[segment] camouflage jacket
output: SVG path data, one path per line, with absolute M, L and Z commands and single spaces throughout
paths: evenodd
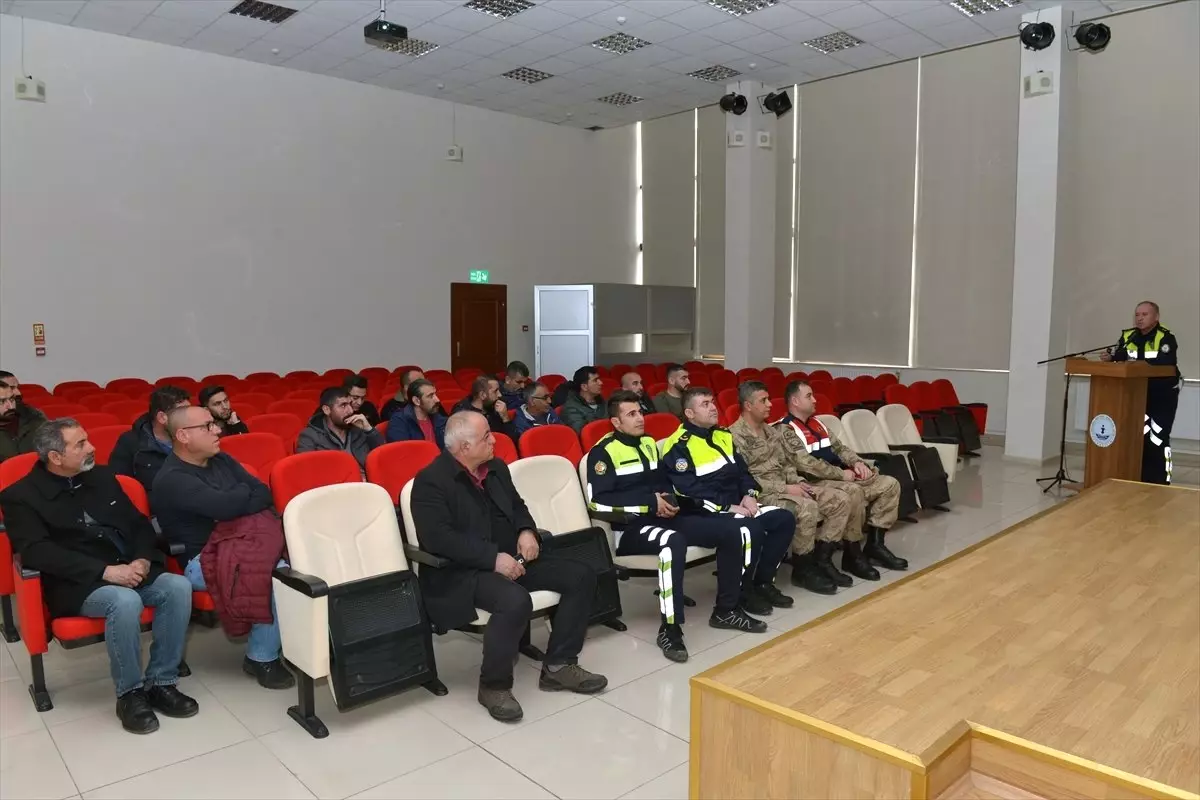
M 803 479 L 797 472 L 784 448 L 781 434 L 769 425 L 764 426 L 764 437 L 755 436 L 743 419 L 739 418 L 728 429 L 732 435 L 738 452 L 746 462 L 751 474 L 761 487 L 762 495 L 779 495 L 786 494 L 786 485 L 802 483 Z
M 807 451 L 804 438 L 795 428 L 788 416 L 774 426 L 780 434 L 780 440 L 791 461 L 792 466 L 801 474 L 813 480 L 845 480 L 842 469 L 821 458 L 811 454 Z M 863 459 L 829 431 L 830 447 L 847 469 Z

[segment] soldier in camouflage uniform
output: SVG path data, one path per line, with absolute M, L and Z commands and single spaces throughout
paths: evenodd
M 861 531 L 866 524 L 866 544 L 862 550 L 869 562 L 895 570 L 906 570 L 909 563 L 891 552 L 884 542 L 885 533 L 896 523 L 900 496 L 900 485 L 896 479 L 880 473 L 824 427 L 815 417 L 815 400 L 811 387 L 803 381 L 793 381 L 787 388 L 788 414 L 774 425 L 781 435 L 782 443 L 797 471 L 820 486 L 843 493 L 848 497 L 853 512 L 850 524 L 855 531 Z
M 793 541 L 793 583 L 818 593 L 832 594 L 838 585 L 849 586 L 854 581 L 833 565 L 832 556 L 841 541 L 857 533 L 853 546 L 843 558 L 843 570 L 866 580 L 878 580 L 879 575 L 862 556 L 856 541 L 862 539 L 861 528 L 851 529 L 852 510 L 850 498 L 844 493 L 831 488 L 807 483 L 792 464 L 779 432 L 766 423 L 771 409 L 766 386 L 756 381 L 747 381 L 739 387 L 742 415 L 730 428 L 737 448 L 746 460 L 752 474 L 762 487 L 764 502 L 792 509 L 796 519 L 796 529 Z M 825 525 L 816 527 L 822 518 Z

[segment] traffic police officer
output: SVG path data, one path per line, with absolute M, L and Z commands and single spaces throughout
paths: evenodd
M 715 549 L 717 564 L 717 597 L 709 623 L 714 628 L 762 633 L 768 629 L 766 623 L 748 616 L 740 605 L 743 583 L 751 589 L 749 569 L 761 548 L 762 531 L 748 520 L 738 520 L 732 516 L 682 512 L 670 480 L 660 467 L 656 441 L 645 433 L 644 420 L 637 393 L 625 390 L 614 392 L 607 405 L 614 431 L 606 435 L 587 453 L 586 490 L 590 515 L 611 522 L 617 537 L 617 555 L 649 555 L 658 557 L 658 588 L 661 622 L 656 642 L 668 660 L 682 662 L 689 657 L 683 640 L 684 608 L 683 583 L 688 545 Z
M 718 412 L 711 389 L 691 386 L 682 396 L 684 422 L 663 444 L 664 471 L 669 477 L 681 504 L 681 509 L 710 514 L 730 514 L 749 526 L 754 536 L 762 536 L 761 552 L 752 567 L 751 590 L 743 594 L 744 607 L 752 613 L 769 613 L 772 608 L 790 608 L 795 600 L 781 592 L 774 584 L 776 572 L 787 551 L 796 520 L 790 511 L 768 505 L 760 505 L 757 499 L 761 488 L 751 475 L 744 460 L 737 452 L 730 431 L 717 426 Z
M 881 474 L 824 427 L 815 417 L 815 399 L 810 385 L 802 381 L 792 381 L 785 390 L 789 413 L 775 425 L 782 432 L 784 445 L 799 472 L 817 481 L 817 485 L 848 494 L 854 515 L 848 527 L 847 542 L 850 537 L 849 528 L 861 531 L 866 522 L 866 543 L 862 552 L 871 563 L 894 570 L 907 570 L 908 562 L 892 553 L 884 542 L 885 534 L 897 520 L 901 486 L 895 478 Z
M 1145 300 L 1135 307 L 1134 328 L 1123 330 L 1117 344 L 1107 353 L 1101 354 L 1101 360 L 1110 361 L 1142 360 L 1153 366 L 1175 366 L 1175 377 L 1149 378 L 1147 389 L 1141 476 L 1143 482 L 1163 484 L 1170 484 L 1172 465 L 1170 435 L 1176 413 L 1182 378 L 1177 366 L 1178 358 L 1176 337 L 1159 323 L 1159 304 Z

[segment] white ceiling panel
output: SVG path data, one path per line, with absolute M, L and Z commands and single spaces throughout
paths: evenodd
M 703 0 L 531 0 L 533 6 L 504 20 L 469 8 L 465 0 L 391 0 L 385 18 L 409 28 L 409 36 L 438 46 L 420 59 L 380 49 L 364 40 L 362 27 L 379 16 L 379 0 L 269 0 L 297 11 L 277 25 L 229 13 L 239 0 L 0 0 L 0 12 L 118 34 L 422 94 L 573 126 L 614 125 L 661 116 L 718 100 L 725 86 L 692 79 L 687 73 L 720 63 L 773 87 L 816 80 L 1015 34 L 1023 12 L 1061 3 L 1079 21 L 1157 3 L 1164 0 L 1023 0 L 1016 7 L 968 18 L 944 0 L 779 0 L 770 7 L 736 17 Z M 840 31 L 850 33 L 865 43 L 827 56 L 802 44 L 807 40 Z M 592 47 L 592 42 L 618 32 L 649 43 L 622 55 Z M 555 76 L 531 85 L 501 76 L 515 67 L 529 67 Z M 644 99 L 624 107 L 598 102 L 598 98 L 619 91 Z

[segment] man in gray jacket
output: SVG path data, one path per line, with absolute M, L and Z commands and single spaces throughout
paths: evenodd
M 383 435 L 371 426 L 363 414 L 355 412 L 349 391 L 342 387 L 329 387 L 322 392 L 320 400 L 320 410 L 311 418 L 308 426 L 300 432 L 296 445 L 296 453 L 324 450 L 339 450 L 348 452 L 356 458 L 365 480 L 365 463 L 369 452 L 384 443 Z

